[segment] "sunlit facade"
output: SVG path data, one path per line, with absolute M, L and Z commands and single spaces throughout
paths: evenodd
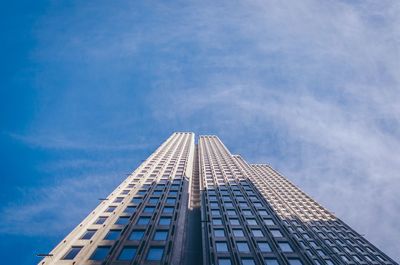
M 321 206 L 268 165 L 250 165 L 241 157 L 230 153 L 217 136 L 200 136 L 197 145 L 193 133 L 174 133 L 122 183 L 106 198 L 54 249 L 38 264 L 96 265 L 104 264 L 121 265 L 136 264 L 229 265 L 254 265 L 357 264 L 397 264 L 356 232 Z

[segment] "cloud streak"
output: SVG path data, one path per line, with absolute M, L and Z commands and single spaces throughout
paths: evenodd
M 24 199 L 19 203 L 12 203 L 7 207 L 2 209 L 1 213 L 4 217 L 1 224 L 0 229 L 1 233 L 33 236 L 34 235 L 48 234 L 52 236 L 63 234 L 70 230 L 81 220 L 87 215 L 86 209 L 94 208 L 98 203 L 97 198 L 106 196 L 111 191 L 110 187 L 116 186 L 122 179 L 118 177 L 111 177 L 114 175 L 110 173 L 105 175 L 96 174 L 92 175 L 76 176 L 73 178 L 66 178 L 49 186 L 38 189 L 21 189 Z M 77 202 L 79 202 L 79 207 L 76 206 Z
M 41 133 L 37 135 L 26 135 L 10 134 L 10 137 L 22 142 L 27 145 L 38 148 L 51 149 L 81 150 L 86 151 L 131 151 L 143 149 L 147 148 L 150 145 L 147 143 L 139 143 L 135 144 L 125 143 L 96 143 L 91 140 L 85 139 L 72 139 L 67 137 L 66 135 L 56 136 L 52 134 L 45 133 Z

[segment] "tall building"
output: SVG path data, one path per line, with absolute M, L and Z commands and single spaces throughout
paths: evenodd
M 163 264 L 190 265 L 210 264 L 219 265 L 247 265 L 264 264 L 268 265 L 345 264 L 376 264 L 393 265 L 397 263 L 320 205 L 268 165 L 248 164 L 241 156 L 231 154 L 217 136 L 201 136 L 196 145 L 193 133 L 174 133 L 146 160 L 132 173 L 106 198 L 62 241 L 38 264 L 93 265 Z

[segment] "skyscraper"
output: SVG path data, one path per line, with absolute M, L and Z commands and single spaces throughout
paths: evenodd
M 261 264 L 274 265 L 287 264 L 291 265 L 320 264 L 398 264 L 343 222 L 321 206 L 268 165 L 249 165 L 242 157 L 232 154 L 216 136 L 201 136 L 195 145 L 194 133 L 174 133 L 146 160 L 132 173 L 54 249 L 38 264 L 111 264 L 116 265 L 139 264 L 187 264 L 250 265 Z

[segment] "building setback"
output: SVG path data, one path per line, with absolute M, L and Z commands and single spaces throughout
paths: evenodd
M 261 164 L 248 164 L 241 156 L 231 154 L 217 136 L 200 136 L 197 145 L 193 133 L 178 132 L 173 134 L 146 160 L 133 172 L 106 198 L 62 241 L 38 264 L 87 265 L 170 264 L 177 265 L 258 265 L 355 264 L 378 264 L 393 265 L 397 263 L 320 205 L 268 165 Z

